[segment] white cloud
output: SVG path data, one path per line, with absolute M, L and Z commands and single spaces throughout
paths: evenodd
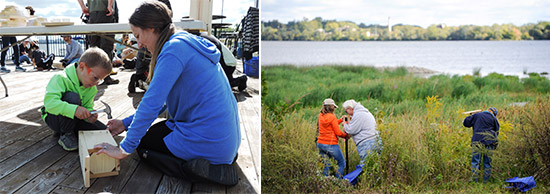
M 327 0 L 301 0 L 297 1 L 287 0 L 262 0 L 261 19 L 264 21 L 277 19 L 281 22 L 286 22 L 294 20 L 301 20 L 305 17 L 311 19 L 315 17 L 321 17 L 325 19 L 350 20 L 358 23 L 387 25 L 387 18 L 391 16 L 393 25 L 399 23 L 406 24 L 419 25 L 425 27 L 431 24 L 445 23 L 452 26 L 469 24 L 480 25 L 487 25 L 509 23 L 520 25 L 527 23 L 533 23 L 544 20 L 550 20 L 550 2 L 542 0 L 527 0 L 523 1 L 509 0 L 487 0 L 483 1 L 475 0 L 448 0 L 444 1 L 426 0 L 419 0 L 415 1 L 405 0 L 369 1 L 359 0 L 339 1 Z
M 80 22 L 79 18 L 81 14 L 81 10 L 77 0 L 0 0 L 0 9 L 3 9 L 7 5 L 18 5 L 22 7 L 29 5 L 33 6 L 35 8 L 37 17 L 38 16 L 49 18 L 58 17 L 64 17 L 69 18 L 78 23 Z M 221 15 L 222 9 L 222 2 L 223 4 L 223 15 L 228 17 L 222 21 L 225 23 L 229 23 L 234 24 L 239 23 L 246 14 L 250 6 L 254 6 L 254 0 L 213 0 L 213 15 Z M 145 0 L 116 0 L 119 8 L 119 22 L 123 23 L 127 23 L 129 18 L 139 4 Z M 174 20 L 177 21 L 184 16 L 188 16 L 189 14 L 190 1 L 172 0 L 170 2 L 174 12 Z M 216 20 L 213 22 L 220 22 L 220 20 Z

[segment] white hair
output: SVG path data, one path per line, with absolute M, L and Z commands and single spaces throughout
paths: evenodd
M 355 100 L 351 99 L 352 100 L 348 100 L 344 102 L 342 106 L 344 110 L 345 109 L 350 108 L 354 109 L 357 103 Z

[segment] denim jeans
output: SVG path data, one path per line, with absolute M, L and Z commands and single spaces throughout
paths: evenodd
M 26 55 L 20 55 L 19 59 L 19 63 L 24 62 L 28 62 L 26 63 L 32 64 L 32 62 L 30 58 Z M 15 59 L 14 62 L 15 64 Z
M 67 62 L 67 65 L 69 65 L 79 61 L 80 58 L 76 58 L 72 59 L 72 60 Z
M 378 152 L 381 150 L 382 150 L 382 142 L 380 138 L 378 137 L 368 140 L 366 140 L 357 145 L 357 150 L 361 159 L 361 164 L 364 164 L 366 157 L 371 154 L 375 151 Z
M 330 168 L 330 161 L 328 157 L 333 158 L 337 161 L 338 167 L 338 177 L 341 178 L 344 174 L 345 167 L 346 163 L 343 155 L 338 144 L 332 145 L 323 144 L 317 143 L 317 147 L 319 150 L 319 152 L 323 159 L 324 165 L 323 175 L 328 176 Z
M 477 182 L 479 177 L 478 173 L 480 170 L 480 164 L 482 161 L 482 167 L 484 172 L 483 181 L 485 182 L 490 178 L 491 170 L 491 164 L 492 158 L 491 160 L 493 149 L 494 151 L 496 147 L 492 145 L 485 145 L 480 149 L 484 149 L 480 152 L 479 148 L 474 148 L 472 156 L 471 167 L 472 169 L 473 179 L 476 183 Z M 485 149 L 482 148 L 484 147 Z

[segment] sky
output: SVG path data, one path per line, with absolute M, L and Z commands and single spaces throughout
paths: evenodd
M 26 5 L 32 5 L 36 12 L 35 15 L 48 18 L 69 18 L 76 24 L 80 24 L 79 18 L 82 12 L 77 0 L 0 0 L 0 9 L 4 9 L 5 5 L 19 5 L 23 10 Z M 223 15 L 228 17 L 222 21 L 224 23 L 229 23 L 234 24 L 239 23 L 246 14 L 249 8 L 255 5 L 254 0 L 213 0 L 213 9 L 212 11 L 214 15 L 222 15 L 222 2 L 223 4 Z M 137 6 L 145 0 L 116 0 L 119 8 L 119 23 L 128 23 L 128 19 L 134 11 Z M 170 2 L 173 10 L 179 10 L 174 12 L 174 21 L 178 21 L 181 17 L 189 15 L 190 0 L 171 0 Z M 222 20 L 214 20 L 213 23 L 220 23 Z
M 399 24 L 418 25 L 425 28 L 432 24 L 445 24 L 449 26 L 470 25 L 468 24 L 479 25 L 508 24 L 511 23 L 518 26 L 530 23 L 536 23 L 540 21 L 550 21 L 550 0 L 413 0 L 347 0 L 343 1 L 327 0 L 261 0 L 261 21 L 277 20 L 283 23 L 290 21 L 301 21 L 305 18 L 310 20 L 316 17 L 321 17 L 325 20 L 352 21 L 358 24 L 363 23 L 367 25 L 374 24 L 387 25 L 390 16 L 392 25 Z

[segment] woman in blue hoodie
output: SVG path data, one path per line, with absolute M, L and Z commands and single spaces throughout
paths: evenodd
M 189 179 L 198 182 L 208 181 L 228 185 L 235 185 L 238 179 L 235 169 L 231 165 L 236 157 L 241 138 L 237 105 L 230 87 L 223 70 L 219 63 L 220 54 L 215 45 L 203 38 L 184 32 L 176 31 L 171 19 L 171 12 L 165 4 L 157 1 L 146 1 L 139 6 L 128 20 L 134 36 L 138 39 L 139 47 L 143 47 L 152 52 L 148 78 L 151 82 L 134 115 L 128 117 L 122 120 L 112 120 L 108 122 L 108 130 L 115 135 L 127 130 L 127 134 L 120 144 L 120 148 L 105 143 L 97 145 L 98 153 L 104 153 L 115 158 L 125 158 L 136 149 L 141 158 L 168 175 Z M 170 119 L 151 125 L 158 115 L 166 109 Z M 156 153 L 177 159 L 175 163 L 168 162 L 163 158 L 156 157 Z

